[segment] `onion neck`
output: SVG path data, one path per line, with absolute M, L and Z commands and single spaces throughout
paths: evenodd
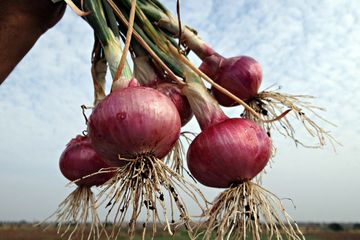
M 216 81 L 217 75 L 219 74 L 220 68 L 225 58 L 219 54 L 215 52 L 215 53 L 209 56 L 204 58 L 202 63 L 199 68 L 199 69 L 209 77 L 215 81 Z
M 137 42 L 133 41 L 132 44 L 132 49 L 136 56 L 133 56 L 134 70 L 134 74 L 135 78 L 137 78 L 139 83 L 144 86 L 147 86 L 152 87 L 158 85 L 159 83 L 166 82 L 164 78 L 164 74 L 162 75 L 161 69 L 157 69 L 155 65 L 150 58 L 146 52 Z
M 228 119 L 228 118 L 224 113 L 220 107 L 218 103 L 208 92 L 205 86 L 201 83 L 197 81 L 190 81 L 182 88 L 182 92 L 187 98 L 190 104 L 192 110 L 196 118 L 199 123 L 201 129 L 204 130 L 211 126 L 221 122 Z
M 195 31 L 186 26 L 182 33 L 181 38 L 181 42 L 185 43 L 200 59 L 203 60 L 207 57 L 208 57 L 216 53 L 213 49 L 206 44 L 195 32 Z

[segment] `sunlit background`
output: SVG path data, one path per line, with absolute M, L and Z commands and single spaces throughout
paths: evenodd
M 330 144 L 323 149 L 308 149 L 296 146 L 291 140 L 274 134 L 274 142 L 277 147 L 277 154 L 263 181 L 265 187 L 283 199 L 291 215 L 299 221 L 324 222 L 336 221 L 343 222 L 360 222 L 360 128 L 358 124 L 360 117 L 360 28 L 360 2 L 349 0 L 296 1 L 224 0 L 197 0 L 193 1 L 181 1 L 182 22 L 198 30 L 201 37 L 224 56 L 250 55 L 262 64 L 264 75 L 262 90 L 275 84 L 282 87 L 281 91 L 294 94 L 306 94 L 316 96 L 313 103 L 328 109 L 321 115 L 338 126 L 336 127 L 318 119 L 318 123 L 332 134 L 343 146 L 336 146 L 336 152 Z M 64 186 L 68 183 L 58 170 L 58 159 L 67 142 L 86 128 L 80 105 L 92 105 L 93 98 L 90 59 L 93 42 L 92 29 L 69 9 L 59 24 L 45 34 L 0 87 L 0 221 L 30 220 L 42 220 L 52 213 L 73 188 Z M 201 187 L 210 201 L 222 190 Z M 305 137 L 304 130 L 300 125 L 296 125 L 296 134 L 307 142 L 313 144 L 313 139 Z M 194 118 L 185 129 L 200 132 Z M 230 116 L 238 116 L 241 109 L 225 109 Z M 166 5 L 175 13 L 175 0 L 165 0 Z M 191 54 L 191 59 L 197 66 L 200 60 Z M 296 209 L 291 203 L 287 198 L 293 199 Z

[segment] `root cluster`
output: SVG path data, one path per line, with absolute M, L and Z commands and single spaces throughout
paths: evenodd
M 319 115 L 318 111 L 323 111 L 326 109 L 312 105 L 308 100 L 313 98 L 312 96 L 304 95 L 295 95 L 285 94 L 273 91 L 264 91 L 259 93 L 257 97 L 248 102 L 249 106 L 262 115 L 265 120 L 270 120 L 275 118 L 288 110 L 292 110 L 287 115 L 273 122 L 264 122 L 259 120 L 246 110 L 242 114 L 243 117 L 250 119 L 256 122 L 265 129 L 270 136 L 271 130 L 275 130 L 285 136 L 292 138 L 296 144 L 299 144 L 305 147 L 314 148 L 319 148 L 324 146 L 328 140 L 334 147 L 337 142 L 328 131 L 326 131 L 318 125 L 315 121 L 311 119 L 309 113 L 319 119 L 333 125 L 333 124 L 323 118 Z M 290 115 L 302 123 L 302 124 L 310 136 L 316 138 L 318 143 L 315 145 L 308 145 L 297 139 L 295 135 L 295 129 L 288 119 Z M 305 114 L 306 110 L 309 112 Z
M 88 240 L 92 238 L 99 239 L 102 232 L 102 228 L 100 222 L 100 220 L 97 214 L 95 197 L 93 193 L 90 188 L 84 187 L 77 187 L 59 206 L 56 212 L 49 217 L 48 219 L 55 216 L 56 220 L 58 224 L 58 234 L 61 234 L 61 237 L 66 236 L 68 233 L 69 235 L 67 239 L 70 240 L 78 233 L 81 235 L 80 240 L 86 239 Z M 87 230 L 88 226 L 87 222 L 90 218 L 90 230 Z M 77 235 L 75 239 L 79 239 Z
M 208 210 L 204 216 L 207 220 L 200 225 L 199 230 L 199 236 L 206 240 L 213 239 L 219 240 L 226 239 L 246 239 L 250 234 L 250 239 L 260 240 L 261 238 L 266 236 L 266 239 L 291 239 L 296 240 L 305 239 L 297 225 L 286 212 L 280 200 L 275 195 L 256 184 L 251 182 L 246 182 L 230 188 L 220 194 L 215 200 L 212 207 Z
M 145 208 L 146 218 L 143 224 L 142 239 L 145 239 L 146 233 L 150 222 L 152 226 L 150 232 L 153 239 L 159 224 L 163 225 L 168 232 L 173 235 L 179 225 L 183 225 L 187 230 L 191 238 L 194 230 L 193 229 L 188 211 L 182 197 L 187 196 L 193 200 L 202 210 L 203 206 L 202 202 L 206 203 L 205 199 L 201 192 L 193 185 L 187 182 L 184 178 L 169 167 L 162 161 L 152 156 L 144 155 L 132 160 L 125 160 L 129 162 L 124 167 L 119 168 L 113 181 L 104 188 L 100 194 L 104 196 L 108 204 L 109 209 L 106 219 L 110 219 L 110 215 L 113 211 L 115 215 L 113 219 L 113 228 L 110 236 L 116 238 L 119 234 L 123 226 L 124 220 L 129 210 L 130 220 L 128 228 L 129 239 L 134 239 L 136 227 L 140 213 Z M 177 219 L 176 212 L 178 212 L 180 221 L 177 224 Z M 170 209 L 167 209 L 166 202 L 170 205 Z

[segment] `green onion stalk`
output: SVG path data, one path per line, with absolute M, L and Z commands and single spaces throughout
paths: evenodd
M 186 58 L 183 54 L 179 52 L 173 44 L 167 39 L 166 34 L 158 29 L 152 24 L 147 15 L 140 6 L 144 3 L 144 0 L 139 0 L 136 10 L 136 17 L 137 21 L 134 25 L 135 32 L 136 31 L 146 43 L 169 68 L 178 76 L 187 80 L 188 81 L 197 83 L 206 89 L 200 76 L 196 73 L 182 60 L 178 57 Z M 121 3 L 128 7 L 130 6 L 131 2 L 130 0 L 125 0 L 121 2 Z M 123 15 L 128 18 L 127 14 L 124 7 L 120 8 Z M 126 28 L 123 23 L 120 27 L 122 32 L 126 32 Z
M 112 77 L 114 78 L 118 68 L 121 57 L 123 53 L 121 46 L 121 42 L 119 33 L 116 26 L 117 26 L 116 20 L 111 9 L 109 7 L 107 1 L 97 0 L 86 0 L 84 3 L 85 10 L 91 12 L 85 18 L 94 30 L 95 34 L 101 43 L 102 47 L 104 51 L 105 57 L 109 65 L 109 67 Z M 126 62 L 121 74 L 120 78 L 124 80 L 121 81 L 130 80 L 132 76 L 132 72 L 128 63 Z M 114 82 L 118 80 L 120 79 L 114 79 Z
M 180 42 L 195 53 L 202 60 L 207 57 L 215 53 L 215 51 L 208 46 L 197 34 L 197 31 L 188 26 L 183 26 L 172 14 L 166 7 L 156 0 L 141 0 L 138 5 L 151 22 L 152 22 L 153 26 L 164 32 L 169 34 L 173 37 L 180 38 Z
M 133 26 L 135 32 L 141 36 L 141 37 L 152 50 L 171 70 L 175 74 L 178 76 L 183 77 L 183 73 L 181 69 L 178 65 L 177 60 L 168 56 L 170 51 L 168 47 L 169 41 L 155 29 L 153 27 L 144 14 L 141 13 L 141 8 L 140 10 L 137 6 L 136 11 L 136 17 L 135 22 Z M 129 19 L 128 13 L 126 8 L 130 5 L 130 1 L 116 1 L 117 9 L 127 21 L 128 17 Z M 125 35 L 127 30 L 127 25 L 123 22 L 119 26 L 120 31 Z

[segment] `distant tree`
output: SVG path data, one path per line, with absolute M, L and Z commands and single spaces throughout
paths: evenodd
M 360 230 L 360 223 L 357 223 L 353 224 L 353 229 L 356 230 Z
M 333 231 L 343 231 L 344 229 L 342 225 L 338 223 L 330 223 L 328 226 L 329 229 Z

